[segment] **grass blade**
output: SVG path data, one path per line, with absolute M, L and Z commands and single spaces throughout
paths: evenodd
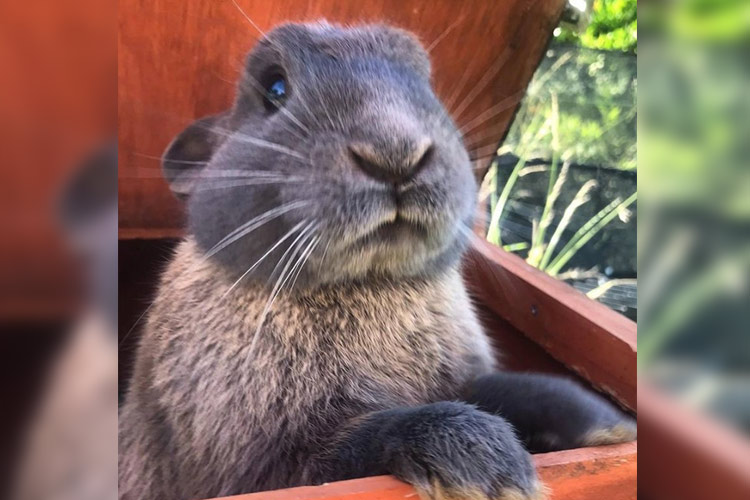
M 604 227 L 616 217 L 620 210 L 625 209 L 637 199 L 637 191 L 623 201 L 616 199 L 599 212 L 579 229 L 545 270 L 549 275 L 556 276 L 562 268 L 577 252 L 582 247 L 600 231 Z

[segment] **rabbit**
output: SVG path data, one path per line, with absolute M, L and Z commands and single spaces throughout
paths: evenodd
M 266 34 L 250 52 L 230 111 L 195 121 L 174 139 L 163 156 L 163 170 L 173 192 L 187 204 L 187 233 L 164 272 L 138 347 L 134 376 L 120 416 L 120 499 L 180 499 L 216 497 L 390 473 L 411 484 L 426 498 L 539 499 L 546 496 L 529 453 L 509 417 L 529 420 L 523 435 L 537 446 L 572 447 L 592 436 L 600 442 L 631 439 L 634 426 L 621 412 L 563 379 L 498 373 L 492 351 L 475 315 L 458 269 L 468 243 L 478 189 L 461 135 L 430 86 L 430 60 L 416 36 L 387 25 L 342 26 L 321 22 L 281 25 Z M 564 400 L 578 412 L 580 426 L 561 415 L 533 419 L 531 404 L 513 412 L 494 396 L 505 393 L 509 405 L 521 404 L 530 386 L 538 387 L 537 396 Z

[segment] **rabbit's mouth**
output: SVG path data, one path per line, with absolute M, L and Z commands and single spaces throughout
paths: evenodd
M 427 230 L 420 225 L 405 219 L 398 213 L 394 219 L 384 222 L 377 226 L 371 231 L 360 238 L 359 244 L 387 243 L 396 244 L 402 242 L 412 241 L 416 238 L 423 239 L 427 237 Z
M 366 192 L 365 201 L 360 207 L 373 207 L 372 212 L 353 224 L 354 230 L 340 242 L 342 247 L 347 247 L 351 250 L 359 250 L 374 249 L 386 256 L 398 256 L 405 261 L 412 260 L 420 260 L 427 254 L 433 254 L 450 245 L 453 234 L 454 219 L 452 215 L 454 211 L 440 191 L 441 186 L 414 182 L 409 187 L 372 190 Z

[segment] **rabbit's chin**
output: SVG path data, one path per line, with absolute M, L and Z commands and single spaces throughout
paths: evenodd
M 471 201 L 461 204 L 449 204 L 428 192 L 424 197 L 406 197 L 397 201 L 384 197 L 369 197 L 371 211 L 360 218 L 352 218 L 341 224 L 331 224 L 320 229 L 324 240 L 332 242 L 322 252 L 314 254 L 307 269 L 314 270 L 301 284 L 328 284 L 334 282 L 359 281 L 381 278 L 392 279 L 426 277 L 437 274 L 457 265 L 468 242 L 474 205 Z M 423 203 L 426 198 L 432 203 Z
M 309 272 L 303 273 L 298 282 L 298 288 L 302 290 L 336 283 L 377 281 L 381 279 L 394 280 L 431 277 L 457 266 L 467 242 L 460 233 L 440 236 L 417 225 L 401 220 L 397 220 L 379 225 L 346 247 L 330 250 L 324 259 L 306 268 Z

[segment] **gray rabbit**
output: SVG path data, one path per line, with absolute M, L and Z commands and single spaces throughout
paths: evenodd
M 265 36 L 250 53 L 231 111 L 196 121 L 171 142 L 162 162 L 173 192 L 186 201 L 189 235 L 179 246 L 163 276 L 140 343 L 133 380 L 120 417 L 120 499 L 180 499 L 213 497 L 383 474 L 395 474 L 429 498 L 537 499 L 544 496 L 527 449 L 538 451 L 625 440 L 635 437 L 635 424 L 599 398 L 561 378 L 497 373 L 490 346 L 475 317 L 458 269 L 474 211 L 477 188 L 460 134 L 430 87 L 430 62 L 416 38 L 405 31 L 378 24 L 348 28 L 321 23 L 281 25 Z

